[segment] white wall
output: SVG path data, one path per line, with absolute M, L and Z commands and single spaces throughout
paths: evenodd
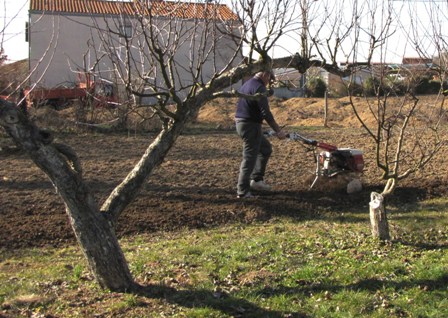
M 112 67 L 110 50 L 117 52 L 125 59 L 126 51 L 124 46 L 120 46 L 119 42 L 124 40 L 106 31 L 108 28 L 117 29 L 117 16 L 106 18 L 102 16 L 70 15 L 30 13 L 30 69 L 31 73 L 30 84 L 45 87 L 53 87 L 61 85 L 73 85 L 78 79 L 77 71 L 92 68 L 101 73 L 101 77 L 116 82 L 116 73 L 111 71 Z M 221 39 L 218 43 L 213 55 L 208 58 L 203 70 L 203 79 L 207 80 L 214 72 L 214 66 L 218 69 L 223 68 L 228 62 L 235 51 L 235 44 L 228 39 Z M 175 55 L 177 66 L 176 76 L 178 76 L 177 85 L 181 80 L 183 85 L 192 81 L 191 73 L 188 69 L 192 54 L 197 57 L 198 41 L 192 50 L 190 41 L 181 44 Z M 143 46 L 144 38 L 133 38 L 133 46 Z M 147 61 L 136 68 L 146 72 L 151 69 Z M 185 22 L 181 25 L 183 29 L 188 30 L 193 26 L 193 21 Z M 139 58 L 139 49 L 135 48 L 132 52 Z M 99 56 L 102 57 L 99 64 L 95 64 Z M 242 59 L 241 54 L 235 63 L 239 63 Z M 130 21 L 134 26 L 134 30 L 137 29 L 135 25 L 136 21 Z M 160 32 L 161 37 L 164 32 Z

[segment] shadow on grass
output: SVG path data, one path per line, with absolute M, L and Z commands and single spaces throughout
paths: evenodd
M 205 290 L 178 290 L 174 288 L 159 285 L 141 286 L 139 284 L 133 294 L 145 297 L 157 299 L 164 299 L 166 302 L 189 308 L 212 308 L 232 317 L 259 318 L 267 317 L 274 318 L 281 318 L 290 317 L 305 318 L 312 317 L 308 314 L 303 312 L 284 312 L 266 309 L 260 307 L 244 299 L 236 298 L 229 295 L 218 297 L 212 292 Z M 337 293 L 343 291 L 364 291 L 373 292 L 391 288 L 396 291 L 416 287 L 426 291 L 445 290 L 448 283 L 448 274 L 443 274 L 437 279 L 429 280 L 402 281 L 398 282 L 379 280 L 381 279 L 365 279 L 349 285 L 340 285 L 328 283 L 317 283 L 310 281 L 299 281 L 297 287 L 288 287 L 284 286 L 264 288 L 256 292 L 263 297 L 269 297 L 293 294 L 307 296 L 321 292 L 326 292 Z
M 189 308 L 212 308 L 232 317 L 263 318 L 283 318 L 287 317 L 302 318 L 312 317 L 302 312 L 283 312 L 265 309 L 258 306 L 244 299 L 237 298 L 227 295 L 218 297 L 215 293 L 205 290 L 179 290 L 170 287 L 158 285 L 143 286 L 139 285 L 134 292 L 134 294 L 150 298 L 164 299 L 167 302 Z
M 402 244 L 402 245 L 415 247 L 419 249 L 426 250 L 433 250 L 442 249 L 444 250 L 448 249 L 448 243 L 444 243 L 440 244 L 436 243 L 418 242 L 407 241 L 402 239 L 399 239 L 394 241 L 394 242 Z
M 297 287 L 291 287 L 281 286 L 275 289 L 267 288 L 260 290 L 259 293 L 264 296 L 270 296 L 284 294 L 284 295 L 297 294 L 308 295 L 325 292 L 337 293 L 341 291 L 353 291 L 357 292 L 362 291 L 374 292 L 381 290 L 392 288 L 394 291 L 398 292 L 404 289 L 416 287 L 426 291 L 434 291 L 436 290 L 445 291 L 448 283 L 448 273 L 445 273 L 438 278 L 433 280 L 429 279 L 425 280 L 403 281 L 398 282 L 376 279 L 365 279 L 349 285 L 340 285 L 328 283 L 317 283 L 310 281 L 299 281 Z

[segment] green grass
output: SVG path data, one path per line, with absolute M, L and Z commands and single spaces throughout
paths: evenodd
M 393 242 L 382 243 L 371 238 L 367 211 L 356 213 L 343 213 L 330 218 L 301 222 L 291 219 L 277 219 L 258 224 L 225 226 L 213 229 L 154 234 L 122 239 L 122 245 L 135 279 L 142 284 L 148 285 L 154 296 L 119 294 L 100 290 L 89 273 L 84 259 L 76 246 L 62 249 L 36 249 L 11 252 L 1 250 L 0 277 L 0 313 L 14 317 L 44 316 L 72 317 L 186 317 L 448 317 L 448 199 L 438 199 L 400 209 L 391 207 L 389 218 Z

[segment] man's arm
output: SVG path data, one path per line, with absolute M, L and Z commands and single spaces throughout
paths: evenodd
M 257 89 L 256 93 L 260 93 L 265 94 L 263 96 L 259 98 L 258 103 L 257 103 L 263 118 L 268 124 L 276 133 L 276 136 L 280 139 L 285 139 L 287 134 L 283 132 L 282 129 L 277 123 L 270 109 L 269 104 L 268 98 L 265 93 L 267 92 L 267 90 L 265 86 L 261 86 Z
M 276 132 L 276 136 L 280 139 L 285 139 L 287 134 L 283 132 L 281 127 L 279 126 L 271 112 L 267 98 L 263 98 L 258 103 L 262 113 L 263 117 L 269 126 Z

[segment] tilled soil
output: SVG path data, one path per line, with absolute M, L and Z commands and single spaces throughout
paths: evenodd
M 212 130 L 191 129 L 180 137 L 163 164 L 154 171 L 134 202 L 125 209 L 118 222 L 117 233 L 120 237 L 146 232 L 169 231 L 184 228 L 199 228 L 216 226 L 227 223 L 267 221 L 277 217 L 288 216 L 299 221 L 330 216 L 339 217 L 345 212 L 368 213 L 371 191 L 381 191 L 384 184 L 379 178 L 379 172 L 375 165 L 370 140 L 361 128 L 349 128 L 317 129 L 303 132 L 310 137 L 343 147 L 363 149 L 366 167 L 362 179 L 364 187 L 360 193 L 347 195 L 344 182 L 338 179 L 318 183 L 313 189 L 309 189 L 314 173 L 314 155 L 298 142 L 272 139 L 274 154 L 269 164 L 266 181 L 274 186 L 274 191 L 267 193 L 258 193 L 258 198 L 242 200 L 236 198 L 236 181 L 241 155 L 241 142 L 234 130 L 220 127 Z M 0 248 L 13 249 L 34 246 L 59 246 L 76 242 L 69 224 L 63 203 L 49 180 L 22 151 L 4 145 L 0 153 Z M 100 204 L 136 163 L 154 136 L 150 134 L 130 135 L 89 134 L 63 134 L 57 136 L 58 141 L 69 145 L 75 149 L 81 159 L 85 179 L 95 194 Z M 387 203 L 398 207 L 428 198 L 447 195 L 447 166 L 445 157 L 441 153 L 427 170 L 402 181 Z

